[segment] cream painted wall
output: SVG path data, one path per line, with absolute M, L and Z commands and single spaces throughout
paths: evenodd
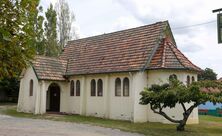
M 117 119 L 128 120 L 132 120 L 133 118 L 133 97 L 134 93 L 132 92 L 132 88 L 131 86 L 133 77 L 128 73 L 120 73 L 118 74 L 108 74 L 110 75 L 104 74 L 91 75 L 83 76 L 75 76 L 71 77 L 69 82 L 63 90 L 65 90 L 63 96 L 61 94 L 61 98 L 62 98 L 64 95 L 65 99 L 64 101 L 61 100 L 61 104 L 62 112 L 78 114 L 90 116 L 94 116 L 108 118 Z M 80 97 L 78 96 L 70 96 L 70 83 L 72 79 L 76 84 L 77 79 L 78 80 L 80 81 L 80 88 L 81 92 L 80 93 Z M 130 96 L 123 96 L 123 80 L 125 77 L 129 78 L 130 82 Z M 121 96 L 115 96 L 115 79 L 120 77 L 121 81 Z M 98 96 L 97 93 L 97 82 L 100 78 L 103 82 L 103 96 Z M 90 92 L 91 90 L 91 80 L 95 78 L 96 84 L 96 96 L 91 96 Z
M 56 83 L 60 88 L 60 112 L 65 112 L 72 113 L 72 109 L 71 111 L 69 100 L 70 101 L 68 88 L 69 88 L 69 83 L 65 81 L 45 81 L 41 80 L 40 83 L 41 88 L 40 91 L 40 96 L 41 96 L 39 100 L 40 105 L 39 108 L 40 114 L 44 114 L 46 112 L 47 102 L 47 92 L 49 88 L 49 87 L 52 83 Z
M 38 81 L 32 68 L 28 68 L 25 73 L 24 77 L 21 79 L 20 88 L 19 100 L 18 105 L 18 111 L 31 112 L 37 114 L 44 114 L 46 111 L 47 91 L 51 83 L 55 83 L 59 85 L 60 89 L 60 112 L 85 115 L 90 116 L 94 116 L 113 119 L 130 120 L 134 122 L 147 122 L 145 121 L 157 122 L 170 123 L 161 116 L 153 113 L 149 106 L 140 105 L 139 102 L 140 97 L 140 92 L 146 87 L 156 83 L 161 84 L 167 82 L 170 75 L 172 74 L 176 74 L 179 80 L 186 83 L 186 79 L 187 75 L 194 76 L 197 80 L 197 74 L 187 71 L 153 70 L 146 72 L 133 72 L 106 74 L 101 74 L 78 76 L 74 76 L 70 77 L 69 81 L 65 81 L 61 82 L 57 81 L 46 81 L 40 80 Z M 74 80 L 76 88 L 76 81 L 79 80 L 80 82 L 80 96 L 76 96 L 76 91 L 74 96 L 70 96 L 70 80 Z M 172 109 L 164 109 L 172 117 L 176 118 L 180 118 L 178 112 L 182 112 L 182 108 L 180 106 L 176 106 L 176 108 Z M 123 80 L 126 76 L 130 82 L 129 96 L 123 96 Z M 115 82 L 116 78 L 121 78 L 121 96 L 115 96 Z M 189 118 L 188 123 L 198 123 L 198 112 L 196 108 Z M 97 96 L 97 81 L 102 78 L 103 84 L 103 96 Z M 90 96 L 90 84 L 92 79 L 96 79 L 96 96 Z M 34 95 L 30 97 L 29 94 L 29 86 L 26 85 L 28 84 L 31 78 L 34 82 Z
M 67 104 L 66 108 L 67 106 L 66 110 L 62 111 L 64 112 L 74 114 L 81 114 L 81 110 L 80 108 L 81 104 L 80 104 L 82 97 L 81 97 L 83 94 L 82 85 L 82 81 L 81 77 L 78 77 L 74 78 L 70 78 L 70 82 L 68 82 L 68 85 L 67 85 L 65 98 L 67 99 Z M 71 80 L 73 80 L 75 85 L 74 88 L 75 86 L 74 96 L 70 96 L 70 86 Z M 79 80 L 80 82 L 80 96 L 76 96 L 76 81 Z
M 133 121 L 136 122 L 147 122 L 148 118 L 148 106 L 146 105 L 141 105 L 139 104 L 140 100 L 141 97 L 140 92 L 144 90 L 144 87 L 147 87 L 147 73 L 145 72 L 140 72 L 133 74 L 133 81 L 132 85 L 134 100 L 133 99 L 134 104 L 133 102 L 134 108 L 134 113 L 133 117 L 134 115 Z
M 188 71 L 176 70 L 152 70 L 147 72 L 148 74 L 148 86 L 150 86 L 153 84 L 161 84 L 169 82 L 169 76 L 173 74 L 177 75 L 178 80 L 179 80 L 185 84 L 187 83 L 187 76 L 189 75 L 190 77 L 194 76 L 196 82 L 197 80 L 197 74 L 193 72 Z M 182 113 L 183 109 L 182 109 L 181 105 L 176 105 L 176 107 L 171 109 L 167 108 L 163 110 L 170 116 L 176 119 L 181 119 L 182 117 Z M 170 122 L 161 116 L 157 114 L 153 113 L 149 106 L 148 115 L 148 121 L 153 122 L 159 122 L 166 123 L 170 123 Z M 199 122 L 198 115 L 198 108 L 195 108 L 191 114 L 189 118 L 187 123 L 189 124 L 197 123 Z M 186 107 L 188 107 L 192 104 L 188 104 L 187 102 Z
M 39 87 L 39 83 L 37 78 L 32 67 L 30 67 L 25 70 L 25 72 L 24 76 L 21 80 L 20 83 L 20 87 L 18 103 L 17 110 L 20 112 L 34 113 L 35 111 L 35 107 L 37 92 L 38 92 L 40 88 Z M 33 96 L 30 96 L 29 91 L 30 80 L 33 80 Z
M 109 117 L 113 119 L 131 120 L 133 120 L 133 95 L 134 95 L 132 87 L 132 78 L 133 78 L 131 74 L 129 73 L 121 73 L 117 74 L 111 74 L 109 80 L 110 78 L 109 83 L 110 98 L 109 109 Z M 129 80 L 129 96 L 123 96 L 123 80 L 126 76 Z M 121 80 L 121 96 L 115 96 L 115 80 L 118 78 L 122 79 Z
M 104 82 L 104 76 L 102 75 L 95 75 L 91 76 L 86 76 L 86 82 L 85 87 L 86 87 L 84 91 L 86 92 L 86 115 L 89 116 L 105 117 L 105 106 L 106 102 L 104 98 L 106 96 L 104 96 L 107 92 L 109 90 L 104 89 L 106 88 Z M 98 96 L 97 93 L 97 82 L 100 78 L 103 82 L 103 96 Z M 96 96 L 91 96 L 90 92 L 91 88 L 91 80 L 94 79 L 95 79 L 96 85 Z

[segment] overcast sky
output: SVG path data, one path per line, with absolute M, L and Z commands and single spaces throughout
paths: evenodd
M 81 38 L 125 29 L 153 23 L 160 21 L 168 20 L 171 26 L 178 48 L 195 64 L 204 69 L 207 67 L 211 68 L 218 74 L 218 78 L 222 76 L 222 44 L 217 43 L 216 14 L 211 11 L 215 9 L 222 8 L 222 0 L 66 0 L 69 4 L 71 9 L 74 13 L 76 18 L 76 25 L 77 31 Z M 46 9 L 50 2 L 54 4 L 57 0 L 41 0 L 41 5 Z M 183 27 L 186 26 L 191 26 L 196 25 L 197 26 L 189 27 Z M 197 25 L 195 24 L 201 24 L 206 23 L 203 25 Z

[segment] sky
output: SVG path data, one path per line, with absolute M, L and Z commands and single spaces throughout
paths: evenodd
M 74 26 L 80 38 L 106 33 L 112 32 L 125 29 L 130 28 L 151 24 L 156 22 L 168 20 L 170 24 L 172 31 L 178 47 L 192 62 L 204 70 L 206 67 L 211 68 L 218 74 L 218 78 L 222 77 L 222 44 L 217 44 L 217 14 L 211 11 L 215 9 L 222 8 L 222 0 L 152 0 L 65 0 L 68 2 L 71 9 L 74 12 L 76 21 Z M 40 4 L 46 9 L 50 3 L 55 4 L 57 0 L 41 0 Z

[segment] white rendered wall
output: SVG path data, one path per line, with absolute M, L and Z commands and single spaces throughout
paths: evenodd
M 86 82 L 85 86 L 86 86 L 85 90 L 86 94 L 86 115 L 89 116 L 105 117 L 105 101 L 104 96 L 107 92 L 104 82 L 105 82 L 104 80 L 104 76 L 100 75 L 94 75 L 92 76 L 87 76 L 86 78 Z M 103 96 L 98 96 L 97 93 L 97 82 L 100 78 L 103 82 Z M 90 92 L 91 88 L 91 80 L 94 79 L 95 79 L 96 85 L 96 96 L 91 96 Z
M 83 82 L 81 77 L 79 77 L 73 78 L 73 77 L 68 80 L 70 80 L 67 84 L 66 90 L 64 92 L 65 99 L 64 100 L 62 103 L 64 104 L 62 105 L 66 104 L 66 108 L 63 109 L 63 112 L 74 114 L 81 114 L 81 110 L 80 108 L 81 104 L 80 104 L 82 97 L 81 97 L 83 94 L 82 86 L 82 82 Z M 80 96 L 76 96 L 76 81 L 79 80 L 80 82 Z M 72 79 L 74 82 L 74 96 L 70 96 L 70 85 Z M 66 103 L 65 101 L 66 99 Z
M 110 116 L 108 116 L 112 119 L 130 120 L 133 121 L 133 101 L 134 93 L 132 87 L 133 87 L 132 82 L 132 77 L 131 73 L 120 73 L 118 74 L 111 74 L 109 80 L 110 78 L 109 83 L 110 99 L 109 110 Z M 129 80 L 129 96 L 123 96 L 123 80 L 126 76 Z M 121 80 L 121 96 L 115 96 L 115 80 L 118 78 L 122 79 Z
M 155 84 L 162 84 L 168 82 L 169 76 L 172 74 L 176 74 L 179 80 L 186 83 L 186 79 L 187 75 L 194 76 L 197 81 L 197 74 L 187 71 L 154 70 L 142 73 L 136 72 L 132 72 L 109 74 L 100 74 L 80 76 L 75 76 L 71 77 L 69 81 L 44 81 L 42 80 L 38 81 L 32 68 L 28 68 L 24 76 L 21 80 L 20 85 L 20 91 L 18 105 L 18 111 L 31 112 L 37 114 L 44 114 L 46 110 L 47 91 L 50 84 L 55 83 L 59 85 L 60 89 L 60 112 L 64 112 L 67 113 L 101 117 L 113 119 L 130 120 L 134 122 L 147 122 L 145 121 L 157 122 L 170 123 L 161 116 L 157 114 L 153 113 L 149 106 L 140 105 L 139 100 L 141 97 L 139 93 L 146 87 Z M 70 96 L 70 80 L 74 80 L 76 90 L 76 81 L 79 80 L 80 82 L 80 96 L 76 96 L 76 91 L 74 96 Z M 178 114 L 178 112 L 182 112 L 182 108 L 180 106 L 176 106 L 176 108 L 172 109 L 165 109 L 170 116 L 176 118 L 180 118 L 182 114 Z M 129 96 L 123 96 L 123 80 L 125 77 L 129 78 L 130 83 L 129 86 Z M 116 78 L 121 78 L 121 96 L 115 96 L 115 82 Z M 198 112 L 197 107 L 189 117 L 188 123 L 198 123 Z M 97 96 L 97 83 L 98 79 L 102 79 L 103 83 L 103 96 Z M 91 86 L 90 84 L 92 79 L 96 79 L 96 96 L 91 96 L 90 93 Z M 33 96 L 29 96 L 29 83 L 30 79 L 33 79 L 34 85 Z
M 148 117 L 147 113 L 148 109 L 148 106 L 146 105 L 141 105 L 139 104 L 141 96 L 140 93 L 141 92 L 144 90 L 144 87 L 147 87 L 147 73 L 145 72 L 138 72 L 140 73 L 135 73 L 133 76 L 133 84 L 132 82 L 133 87 L 132 90 L 133 88 L 134 98 L 134 120 L 132 121 L 137 122 L 146 122 Z
M 68 84 L 69 86 L 68 82 L 64 81 L 44 81 L 43 80 L 39 81 L 40 83 L 40 93 L 39 106 L 40 104 L 39 108 L 39 112 L 40 114 L 44 114 L 46 112 L 47 104 L 47 92 L 49 88 L 49 86 L 53 83 L 57 84 L 59 86 L 60 90 L 60 112 L 67 112 L 71 113 L 71 108 L 68 106 L 70 106 L 69 99 L 68 94 L 69 96 L 68 88 Z
M 80 91 L 81 89 L 80 97 L 72 96 L 70 96 L 69 86 L 68 88 L 66 98 L 69 104 L 65 104 L 70 106 L 63 111 L 65 112 L 70 113 L 73 113 L 73 111 L 77 111 L 75 113 L 83 115 L 100 117 L 107 118 L 116 119 L 129 120 L 133 120 L 133 97 L 134 93 L 132 91 L 132 75 L 131 77 L 129 73 L 119 73 L 115 74 L 99 74 L 83 76 L 74 76 L 70 78 L 70 81 L 73 80 L 75 81 L 80 80 Z M 123 96 L 123 80 L 125 77 L 129 78 L 130 83 L 129 96 Z M 115 96 L 115 82 L 116 78 L 120 78 L 121 80 L 121 96 Z M 103 96 L 98 96 L 97 93 L 97 82 L 100 78 L 103 82 Z M 91 96 L 91 80 L 95 78 L 96 84 L 96 96 Z M 70 87 L 70 82 L 69 85 Z
M 34 113 L 35 113 L 35 105 L 37 98 L 37 94 L 40 88 L 39 87 L 39 83 L 37 78 L 32 67 L 26 68 L 24 76 L 21 78 L 20 83 L 19 97 L 18 102 L 17 111 L 21 112 Z M 31 78 L 33 81 L 33 96 L 30 96 L 29 91 L 29 87 Z
M 153 84 L 161 84 L 169 82 L 169 76 L 173 74 L 177 75 L 178 80 L 179 80 L 185 84 L 186 84 L 187 79 L 187 75 L 189 75 L 191 80 L 192 75 L 193 76 L 194 76 L 196 82 L 197 80 L 197 74 L 189 71 L 169 70 L 150 70 L 152 71 L 148 71 L 148 86 L 150 86 Z M 171 117 L 177 119 L 181 119 L 183 110 L 181 106 L 182 105 L 176 105 L 176 107 L 171 109 L 169 108 L 164 109 L 165 112 Z M 148 114 L 148 121 L 153 122 L 158 122 L 167 123 L 171 123 L 163 117 L 157 114 L 153 113 L 153 112 L 149 107 Z M 195 108 L 191 114 L 189 118 L 187 123 L 190 124 L 197 123 L 199 122 L 198 117 L 198 108 Z M 188 104 L 187 102 L 186 107 L 188 107 L 192 104 Z

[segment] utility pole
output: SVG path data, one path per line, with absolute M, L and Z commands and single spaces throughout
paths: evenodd
M 216 9 L 212 11 L 213 13 L 218 12 L 219 12 L 217 15 L 217 26 L 218 38 L 218 42 L 219 44 L 222 43 L 222 13 L 220 13 L 222 10 L 222 8 L 218 9 Z

